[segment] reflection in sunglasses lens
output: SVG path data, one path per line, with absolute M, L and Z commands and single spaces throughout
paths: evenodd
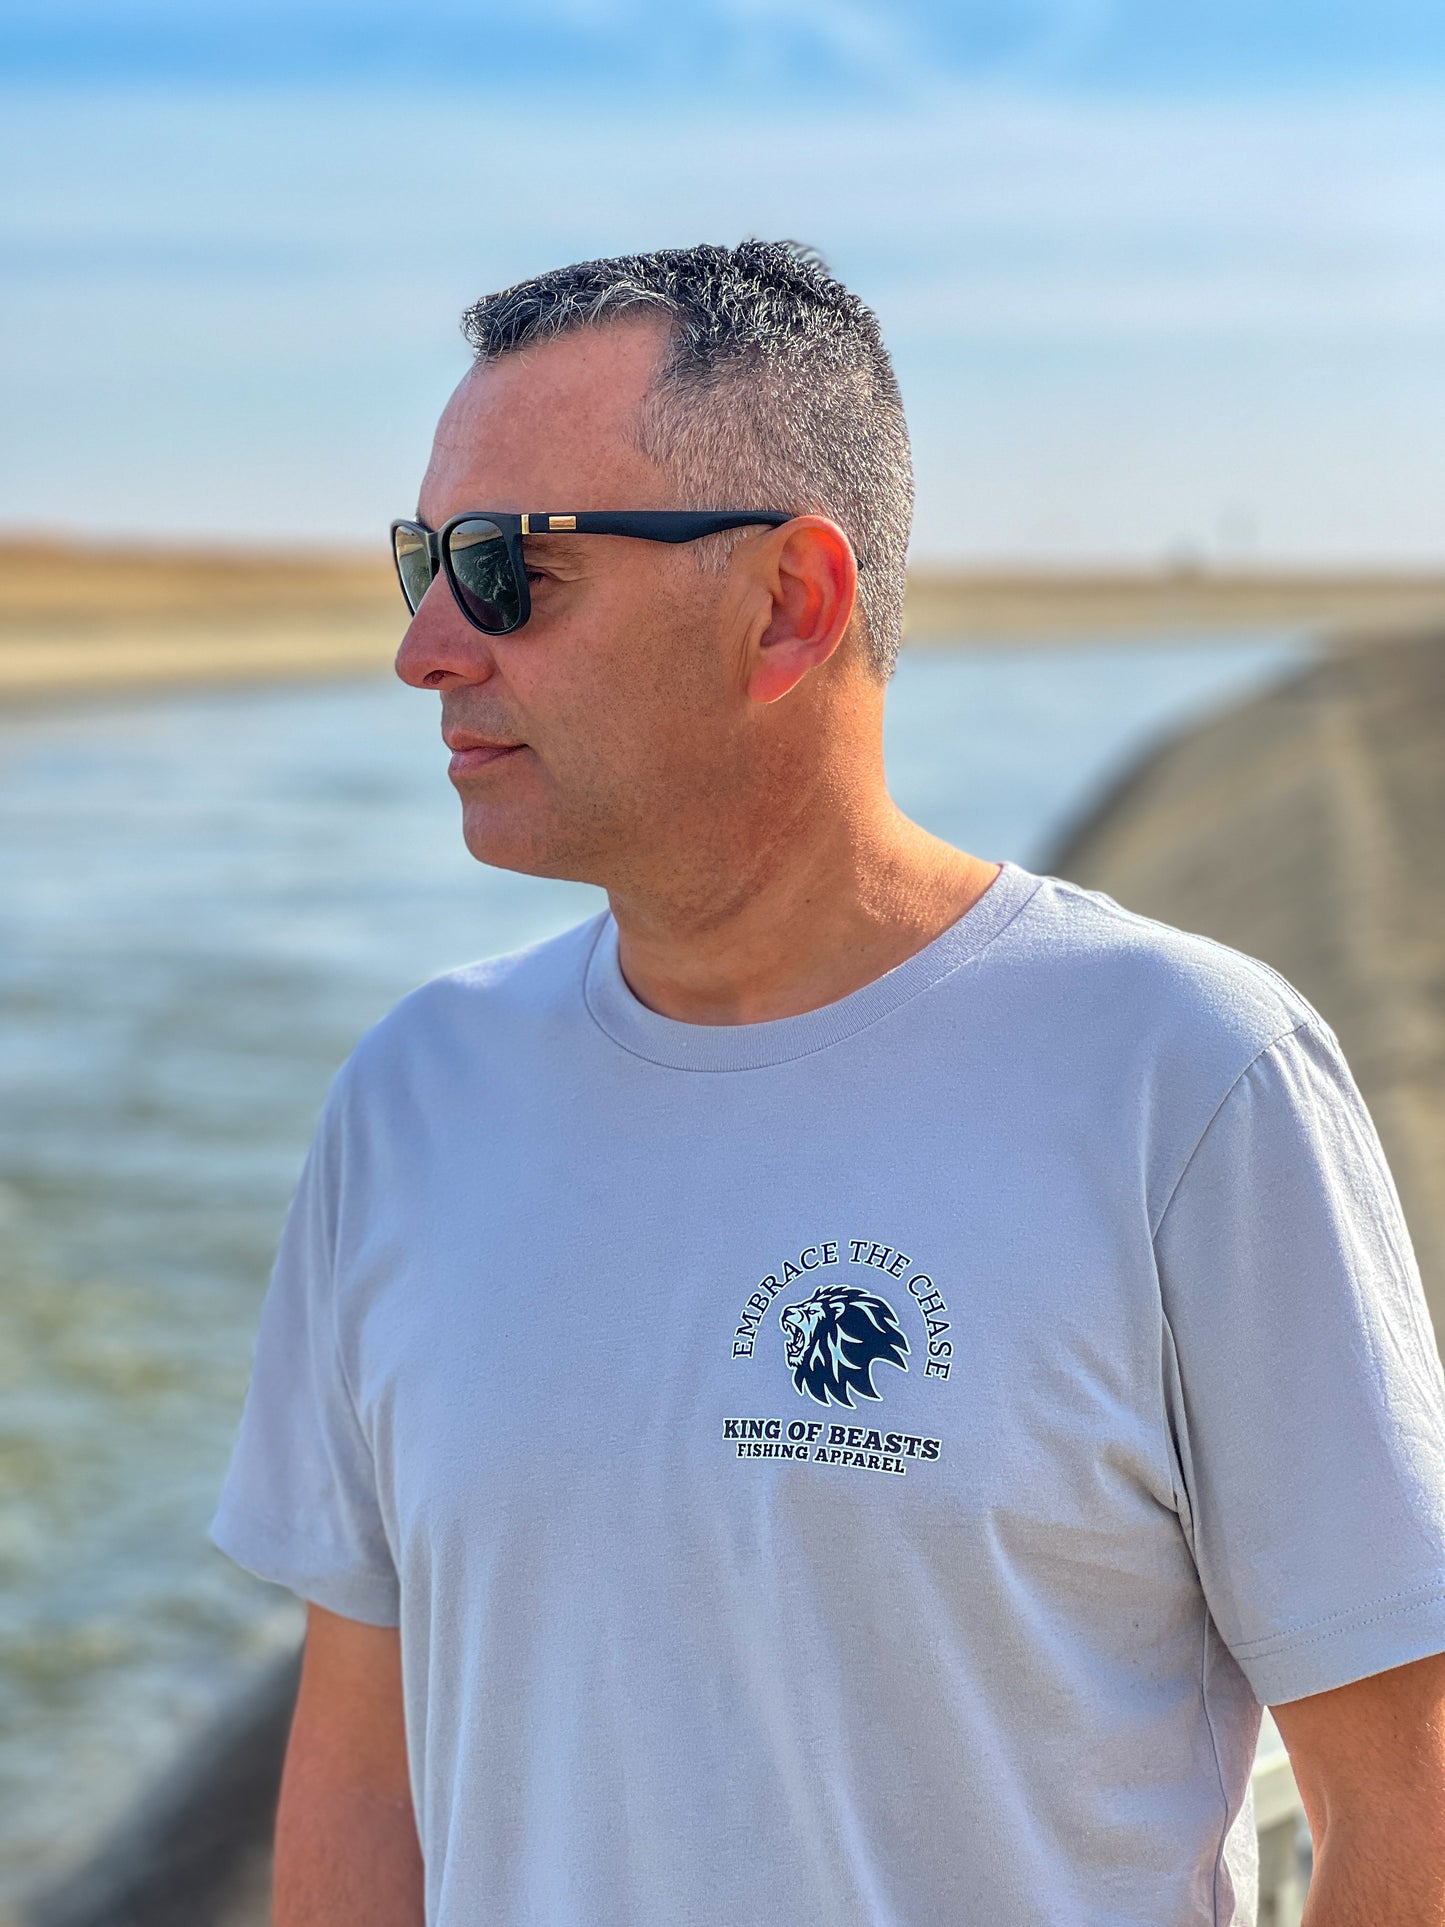
M 459 524 L 450 534 L 449 555 L 455 580 L 469 613 L 483 629 L 502 634 L 516 625 L 521 613 L 520 592 L 504 534 L 496 524 L 484 519 L 470 519 Z
M 422 533 L 399 527 L 394 534 L 394 548 L 399 578 L 410 609 L 415 613 L 433 578 L 429 548 Z

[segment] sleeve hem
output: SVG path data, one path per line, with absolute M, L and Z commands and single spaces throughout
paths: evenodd
M 1323 1692 L 1445 1650 L 1445 1583 L 1436 1582 L 1332 1618 L 1328 1623 L 1290 1635 L 1280 1635 L 1231 1647 L 1233 1654 L 1262 1705 L 1279 1704 Z
M 211 1544 L 245 1570 L 341 1616 L 384 1628 L 399 1626 L 399 1588 L 394 1574 L 329 1564 L 321 1547 L 282 1538 L 258 1519 L 223 1507 L 212 1519 L 207 1535 Z

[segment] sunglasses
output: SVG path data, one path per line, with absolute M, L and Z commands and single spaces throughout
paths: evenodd
M 490 635 L 509 634 L 527 623 L 531 610 L 523 544 L 525 536 L 552 533 L 613 535 L 670 543 L 687 543 L 727 529 L 757 525 L 779 526 L 795 518 L 792 513 L 741 511 L 711 512 L 673 511 L 584 512 L 574 514 L 490 512 L 460 513 L 435 532 L 418 521 L 396 520 L 391 525 L 393 555 L 402 592 L 413 615 L 440 569 L 460 610 L 472 625 Z

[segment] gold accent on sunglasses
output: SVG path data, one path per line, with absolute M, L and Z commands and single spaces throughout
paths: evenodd
M 521 532 L 524 536 L 531 533 L 530 526 L 530 517 L 528 512 L 522 512 L 521 517 Z
M 549 530 L 576 530 L 576 515 L 549 515 L 547 519 Z

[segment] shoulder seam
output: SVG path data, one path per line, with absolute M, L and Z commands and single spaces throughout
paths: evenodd
M 1312 1021 L 1324 1024 L 1322 1016 L 1296 986 L 1264 959 L 1242 950 L 1204 932 L 1188 930 L 1120 904 L 1105 892 L 1092 889 L 1067 878 L 1053 877 L 1053 881 L 1078 894 L 1105 901 L 1105 907 L 1113 916 L 1132 923 L 1152 926 L 1225 953 L 1232 958 L 1267 976 L 1282 994 L 1281 1000 L 1288 1011 L 1303 1012 L 1291 1028 L 1298 1028 L 1301 1023 Z
M 1216 1120 L 1242 1080 L 1259 1060 L 1287 1038 L 1308 1027 L 1324 1027 L 1316 1016 L 1306 1016 L 1277 1034 L 1261 1045 L 1241 1068 L 1221 1096 L 1203 1127 L 1171 1186 L 1164 1204 L 1150 1233 L 1151 1242 L 1157 1238 L 1181 1184 Z

